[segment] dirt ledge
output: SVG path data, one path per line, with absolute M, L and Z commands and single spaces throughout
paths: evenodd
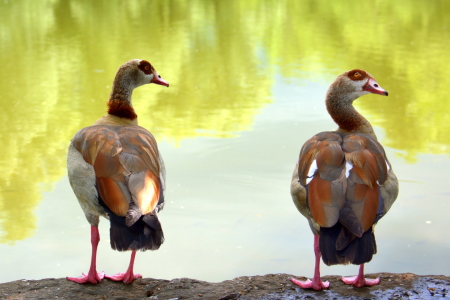
M 94 300 L 113 299 L 117 300 L 126 299 L 171 300 L 193 299 L 230 300 L 236 299 L 243 300 L 259 299 L 264 300 L 331 299 L 450 299 L 450 277 L 444 276 L 420 276 L 409 273 L 402 274 L 384 273 L 377 274 L 367 274 L 369 278 L 381 277 L 381 284 L 371 287 L 357 288 L 345 285 L 340 281 L 338 276 L 324 276 L 323 280 L 330 281 L 330 289 L 322 291 L 302 290 L 290 282 L 292 275 L 284 274 L 270 274 L 262 276 L 245 276 L 217 283 L 213 283 L 186 278 L 179 278 L 171 280 L 164 280 L 148 278 L 139 279 L 128 285 L 104 279 L 101 284 L 95 285 L 88 284 L 82 285 L 71 282 L 65 279 L 21 280 L 0 284 L 0 299 L 73 299 Z M 303 281 L 305 277 L 297 277 Z

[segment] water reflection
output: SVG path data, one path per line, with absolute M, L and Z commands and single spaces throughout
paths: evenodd
M 2 106 L 0 113 L 2 155 L 0 162 L 2 177 L 0 184 L 0 243 L 12 243 L 33 236 L 37 227 L 34 212 L 42 197 L 42 191 L 51 191 L 55 182 L 66 174 L 65 158 L 68 141 L 79 128 L 89 125 L 104 112 L 113 76 L 119 65 L 131 58 L 147 58 L 171 84 L 170 89 L 155 89 L 149 86 L 138 89 L 133 98 L 142 125 L 150 129 L 158 139 L 180 146 L 181 141 L 206 136 L 226 138 L 238 136 L 253 129 L 255 118 L 274 101 L 272 93 L 277 75 L 290 82 L 331 82 L 338 73 L 356 67 L 369 70 L 390 94 L 389 102 L 370 96 L 364 101 L 358 101 L 357 105 L 375 126 L 383 130 L 383 144 L 395 149 L 408 162 L 415 162 L 420 153 L 448 155 L 450 144 L 450 117 L 447 107 L 448 89 L 450 78 L 447 74 L 449 42 L 450 3 L 446 1 L 423 2 L 398 1 L 392 2 L 366 1 L 319 3 L 315 1 L 191 1 L 183 0 L 161 1 L 18 1 L 0 2 L 0 65 L 0 99 Z M 309 118 L 310 110 L 303 105 L 297 116 L 299 120 Z M 308 103 L 303 94 L 298 96 L 300 103 Z M 309 101 L 322 101 L 320 96 Z
M 195 3 L 188 5 L 184 0 L 170 8 L 161 3 L 129 2 L 125 4 L 110 5 L 106 2 L 80 2 L 56 1 L 52 3 L 35 3 L 29 6 L 27 1 L 2 4 L 1 16 L 6 43 L 2 43 L 1 62 L 9 72 L 1 79 L 2 103 L 9 103 L 2 112 L 2 141 L 6 150 L 2 159 L 5 179 L 1 184 L 3 209 L 0 216 L 4 226 L 3 242 L 18 240 L 28 237 L 35 227 L 33 219 L 19 224 L 15 222 L 18 214 L 25 216 L 25 211 L 17 209 L 12 199 L 20 198 L 31 213 L 41 198 L 39 184 L 45 183 L 51 184 L 65 174 L 65 154 L 68 141 L 80 127 L 90 125 L 105 109 L 105 103 L 115 71 L 126 60 L 136 57 L 149 59 L 163 76 L 170 79 L 172 89 L 165 91 L 153 90 L 147 87 L 135 92 L 135 104 L 142 125 L 151 129 L 157 137 L 177 143 L 182 139 L 205 135 L 228 137 L 250 129 L 255 113 L 270 100 L 271 75 L 261 71 L 259 58 L 254 55 L 254 47 L 248 41 L 244 32 L 234 35 L 233 20 L 226 18 L 214 19 L 210 13 L 214 3 Z M 27 190 L 31 188 L 34 194 L 21 197 L 6 192 Z M 22 234 L 12 234 L 11 226 L 20 226 Z M 25 36 L 25 42 L 15 38 Z M 192 12 L 186 16 L 186 9 Z

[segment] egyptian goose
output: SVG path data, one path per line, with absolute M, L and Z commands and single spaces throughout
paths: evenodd
M 151 133 L 138 125 L 137 116 L 133 108 L 131 97 L 133 90 L 141 85 L 153 83 L 169 87 L 168 82 L 163 79 L 149 62 L 144 60 L 134 59 L 122 65 L 116 74 L 108 103 L 108 114 L 97 120 L 92 126 L 84 128 L 77 132 L 69 146 L 67 162 L 69 181 L 91 227 L 92 256 L 89 272 L 79 277 L 66 277 L 70 280 L 79 283 L 98 283 L 105 277 L 112 280 L 130 283 L 142 275 L 133 273 L 133 266 L 137 250 L 157 250 L 164 241 L 163 231 L 156 213 L 164 206 L 165 171 L 164 164 L 155 140 Z M 98 227 L 100 215 L 110 220 L 110 242 L 112 249 L 120 251 L 132 250 L 128 271 L 110 276 L 96 270 L 97 247 L 100 239 Z
M 359 273 L 356 277 L 341 278 L 343 282 L 358 287 L 376 285 L 380 279 L 364 279 L 364 264 L 370 261 L 377 250 L 374 234 L 374 226 L 388 211 L 398 195 L 398 182 L 384 151 L 375 134 L 371 125 L 352 105 L 353 101 L 366 94 L 371 93 L 388 96 L 387 92 L 381 88 L 370 74 L 362 70 L 355 69 L 340 75 L 331 85 L 326 96 L 326 106 L 329 113 L 339 127 L 336 131 L 321 132 L 306 141 L 301 150 L 299 160 L 294 170 L 291 185 L 291 194 L 295 205 L 302 215 L 306 217 L 314 236 L 315 267 L 313 280 L 302 281 L 292 278 L 291 281 L 302 288 L 311 288 L 318 290 L 329 287 L 329 282 L 322 282 L 320 278 L 320 256 L 326 265 L 343 264 L 360 264 Z

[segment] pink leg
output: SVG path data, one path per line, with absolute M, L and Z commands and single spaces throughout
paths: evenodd
M 98 244 L 100 240 L 99 231 L 98 232 L 98 227 L 92 226 L 91 227 L 91 240 L 92 248 L 91 263 L 90 268 L 88 274 L 82 273 L 82 276 L 78 277 L 67 277 L 67 279 L 78 283 L 85 283 L 89 282 L 95 284 L 100 283 L 100 281 L 104 278 L 104 274 L 103 272 L 99 272 L 99 274 L 96 270 L 96 257 Z
M 119 273 L 115 275 L 105 275 L 105 277 L 111 280 L 116 281 L 122 281 L 127 284 L 132 283 L 132 281 L 138 278 L 142 278 L 142 275 L 133 273 L 133 269 L 136 252 L 137 251 L 132 251 L 130 262 L 128 269 L 125 273 Z
M 356 287 L 371 286 L 379 284 L 380 280 L 380 278 L 372 279 L 365 279 L 364 276 L 364 263 L 360 265 L 359 273 L 357 276 L 349 277 L 341 277 L 341 280 L 346 284 L 353 285 Z
M 319 235 L 314 235 L 314 243 L 315 263 L 314 276 L 312 281 L 308 279 L 307 281 L 300 281 L 296 279 L 292 278 L 291 279 L 292 282 L 302 288 L 311 288 L 315 290 L 321 290 L 329 287 L 329 283 L 327 280 L 326 282 L 322 282 L 320 278 L 320 262 L 321 254 L 319 246 Z

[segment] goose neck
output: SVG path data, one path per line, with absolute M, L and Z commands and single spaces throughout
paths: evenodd
M 360 114 L 354 107 L 352 103 L 355 99 L 351 97 L 343 95 L 339 95 L 330 91 L 327 95 L 326 106 L 328 112 L 332 118 L 339 127 L 337 131 L 348 133 L 355 133 L 355 132 L 368 134 L 376 138 L 376 136 L 371 125 L 369 121 Z
M 108 114 L 116 116 L 122 118 L 133 120 L 137 119 L 137 116 L 132 105 L 132 100 L 131 98 L 133 89 L 127 86 L 122 84 L 116 80 L 115 80 L 111 94 L 108 103 Z

